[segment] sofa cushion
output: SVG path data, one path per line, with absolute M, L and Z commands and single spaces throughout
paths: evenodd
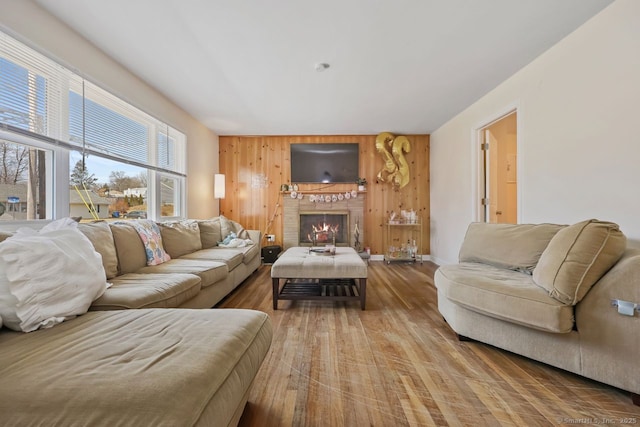
M 185 220 L 187 221 L 181 221 L 158 223 L 161 232 L 163 245 L 167 253 L 173 258 L 178 258 L 183 255 L 202 249 L 200 230 L 197 221 Z
M 137 232 L 133 226 L 123 222 L 117 223 L 110 223 L 111 230 L 113 235 L 118 261 L 118 274 L 122 274 L 133 273 L 147 265 L 147 260 L 144 246 Z
M 28 335 L 7 331 L 0 333 L 0 370 L 2 374 L 0 392 L 0 424 L 4 426 L 73 425 L 100 426 L 230 426 L 235 412 L 242 403 L 268 351 L 272 336 L 271 322 L 266 314 L 255 311 L 227 309 L 223 310 L 145 309 L 92 312 L 52 329 Z
M 553 224 L 505 224 L 483 223 L 470 223 L 459 254 L 459 262 L 475 262 L 493 265 L 499 267 L 525 272 L 531 274 L 538 262 L 541 255 L 555 234 L 566 226 Z
M 228 236 L 231 232 L 235 232 L 235 226 L 231 220 L 227 218 L 222 215 L 220 215 L 221 232 L 222 238 L 223 239 Z
M 189 254 L 185 255 L 180 259 L 205 260 L 213 260 L 226 263 L 230 272 L 232 270 L 242 263 L 244 258 L 242 248 L 231 248 L 227 249 L 225 248 L 217 247 L 215 248 L 205 249 Z
M 617 224 L 591 219 L 566 227 L 555 235 L 543 253 L 538 264 L 533 273 L 533 279 L 535 283 L 548 291 L 550 296 L 567 305 L 574 305 L 578 303 L 595 283 L 620 259 L 624 252 L 626 245 L 626 238 L 619 228 Z
M 261 256 L 259 245 L 255 244 L 253 244 L 245 247 L 239 248 L 238 249 L 242 251 L 243 255 L 243 263 L 246 264 L 250 264 L 256 256 Z
M 108 223 L 104 221 L 98 221 L 89 223 L 79 223 L 78 228 L 89 240 L 92 244 L 94 248 L 101 256 L 107 280 L 117 276 L 118 272 L 118 262 L 116 250 L 112 232 Z
M 435 281 L 438 291 L 452 301 L 468 309 L 488 316 L 548 332 L 564 333 L 572 331 L 574 321 L 573 308 L 564 304 L 549 296 L 546 291 L 535 284 L 531 276 L 527 274 L 486 264 L 470 263 L 461 263 L 456 265 L 441 266 L 436 272 Z
M 200 291 L 201 280 L 197 275 L 189 274 L 151 274 L 129 273 L 115 278 L 111 281 L 112 285 L 103 295 L 92 303 L 90 310 L 108 310 L 154 308 L 169 308 L 178 307 L 183 303 L 196 296 Z
M 220 218 L 216 217 L 208 220 L 199 220 L 198 223 L 200 234 L 202 248 L 205 249 L 211 248 L 217 246 L 218 242 L 222 241 Z
M 212 285 L 226 278 L 230 270 L 224 262 L 205 259 L 190 259 L 180 258 L 178 259 L 173 259 L 164 263 L 154 266 L 149 266 L 139 269 L 137 273 L 155 273 L 162 274 L 187 273 L 194 274 L 200 277 L 201 281 L 201 287 L 204 288 Z
M 227 218 L 220 214 L 221 229 L 222 239 L 226 238 L 231 232 L 235 233 L 237 238 L 244 239 L 249 239 L 249 235 L 248 233 L 241 224 L 237 222 Z

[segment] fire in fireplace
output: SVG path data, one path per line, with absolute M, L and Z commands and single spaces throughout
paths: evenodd
M 338 212 L 332 211 L 330 212 L 300 212 L 299 216 L 300 218 L 299 242 L 300 246 L 335 244 L 337 246 L 349 246 L 349 212 Z

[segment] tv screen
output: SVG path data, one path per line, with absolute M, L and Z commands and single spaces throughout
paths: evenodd
M 291 183 L 354 183 L 359 177 L 359 143 L 317 143 L 313 144 L 299 143 L 292 143 L 290 156 L 291 162 Z

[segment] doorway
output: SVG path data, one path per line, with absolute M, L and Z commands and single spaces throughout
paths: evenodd
M 516 224 L 518 220 L 517 143 L 517 112 L 513 111 L 480 129 L 480 138 L 483 172 L 483 181 L 481 201 L 484 222 L 497 223 L 507 223 Z

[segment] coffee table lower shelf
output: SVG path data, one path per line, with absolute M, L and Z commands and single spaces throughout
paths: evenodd
M 354 279 L 284 279 L 284 284 L 280 288 L 281 278 L 272 278 L 273 292 L 273 306 L 274 310 L 278 310 L 278 300 L 318 300 L 341 301 L 360 301 L 361 309 L 365 310 L 366 292 L 366 278 Z

